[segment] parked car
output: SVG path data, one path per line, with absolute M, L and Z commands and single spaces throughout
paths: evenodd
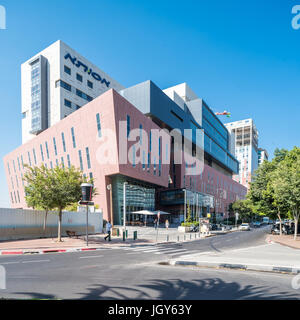
M 255 228 L 259 228 L 261 225 L 262 224 L 258 221 L 254 221 L 256 222 L 253 222 L 253 227 Z
M 217 224 L 210 224 L 210 230 L 214 231 L 218 230 L 218 228 Z
M 239 228 L 240 230 L 245 231 L 250 231 L 250 227 L 249 223 L 242 223 Z

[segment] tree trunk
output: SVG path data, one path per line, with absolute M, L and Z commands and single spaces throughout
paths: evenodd
M 297 240 L 298 227 L 299 215 L 300 215 L 296 210 L 294 213 L 294 222 L 295 226 L 294 230 L 295 228 L 294 233 L 294 240 Z
M 43 230 L 45 234 L 46 228 L 46 224 L 47 220 L 48 210 L 45 211 L 44 221 Z
M 61 230 L 62 214 L 62 209 L 59 209 L 59 213 L 58 228 L 58 240 L 56 241 L 61 242 L 62 242 L 61 237 Z
M 278 215 L 277 215 L 279 219 L 280 223 L 280 236 L 282 236 L 282 222 L 280 213 L 278 210 Z

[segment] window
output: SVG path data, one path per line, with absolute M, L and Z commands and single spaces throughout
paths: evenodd
M 132 148 L 133 156 L 133 166 L 135 169 L 136 165 L 136 149 L 134 144 Z
M 19 157 L 17 158 L 19 171 L 21 171 L 20 162 Z
M 98 137 L 100 138 L 102 137 L 101 126 L 101 122 L 99 112 L 96 116 L 97 123 Z
M 60 86 L 61 87 L 65 89 L 66 90 L 71 92 L 72 90 L 71 84 L 70 86 L 68 83 L 67 83 L 61 80 L 57 80 L 59 81 L 56 81 L 56 88 Z
M 61 157 L 61 161 L 63 169 L 65 167 L 64 163 L 64 159 L 65 158 Z
M 89 174 L 90 180 L 93 180 L 93 175 L 91 171 Z
M 66 99 L 64 99 L 64 105 L 69 108 L 72 108 L 72 102 Z
M 81 150 L 79 150 L 79 154 L 80 166 L 81 171 L 83 171 L 83 167 L 82 154 Z
M 83 77 L 81 75 L 77 73 L 76 75 L 76 79 L 81 82 L 83 81 Z
M 35 164 L 37 164 L 36 153 L 35 154 L 35 149 L 33 149 L 34 161 Z
M 50 168 L 53 169 L 53 164 L 51 160 L 50 163 Z
M 145 151 L 143 151 L 143 157 L 142 162 L 143 160 L 142 165 L 144 171 L 146 167 L 146 158 Z
M 73 148 L 76 148 L 76 142 L 75 138 L 74 127 L 72 127 L 71 130 L 72 140 L 73 144 Z
M 83 99 L 84 99 L 90 102 L 91 101 L 94 99 L 81 91 L 82 90 L 76 89 L 76 95 L 82 98 Z
M 41 156 L 43 163 L 44 161 L 44 156 L 43 149 L 42 145 L 40 145 Z
M 16 180 L 17 188 L 19 188 L 19 185 L 17 175 L 15 178 Z
M 68 168 L 72 167 L 71 166 L 70 156 L 68 154 L 67 157 Z
M 56 165 L 58 168 L 59 164 L 58 159 L 56 159 Z
M 9 163 L 7 163 L 8 170 L 9 174 L 11 174 L 10 169 Z
M 87 162 L 88 169 L 92 168 L 91 167 L 90 158 L 89 149 L 87 146 L 86 150 L 86 154 Z
M 76 110 L 80 109 L 81 107 L 82 106 L 76 105 Z
M 65 65 L 64 68 L 64 72 L 70 75 L 71 75 L 71 69 Z
M 47 155 L 48 160 L 49 159 L 49 155 L 48 144 L 49 143 L 45 142 L 46 151 Z
M 127 137 L 129 137 L 130 131 L 130 120 L 131 120 L 129 115 L 127 115 Z
M 24 165 L 23 156 L 21 154 L 21 161 L 23 170 L 24 169 Z
M 15 161 L 13 159 L 13 163 L 14 171 L 16 173 Z
M 91 81 L 87 80 L 87 84 L 89 88 L 93 89 L 93 83 Z
M 56 140 L 57 139 L 53 138 L 53 142 L 54 146 L 55 156 L 57 156 L 57 151 Z
M 66 151 L 66 147 L 64 133 L 61 133 L 62 138 L 63 150 L 65 153 Z
M 143 139 L 142 135 L 143 131 L 143 127 L 141 123 L 139 128 L 140 130 L 140 145 L 142 145 L 142 137 Z

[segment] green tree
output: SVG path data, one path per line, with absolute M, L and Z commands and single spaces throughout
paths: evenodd
M 237 201 L 233 203 L 231 207 L 233 211 L 239 213 L 239 218 L 244 221 L 251 221 L 251 220 L 253 216 L 253 210 L 251 201 L 247 199 L 243 200 L 237 200 Z
M 272 183 L 274 194 L 274 198 L 276 203 L 287 208 L 292 213 L 295 225 L 294 239 L 297 239 L 299 217 L 300 215 L 300 148 L 294 147 L 279 164 L 276 170 L 273 175 Z
M 61 226 L 63 210 L 77 202 L 81 199 L 81 184 L 84 182 L 91 182 L 86 180 L 81 171 L 73 166 L 69 168 L 66 168 L 62 166 L 58 166 L 53 169 L 48 169 L 43 165 L 40 167 L 28 168 L 28 171 L 24 177 L 27 184 L 25 188 L 27 205 L 36 209 L 39 208 L 43 208 L 48 211 L 54 209 L 58 210 L 58 242 L 61 242 Z M 97 194 L 95 189 L 93 195 Z
M 50 194 L 52 191 L 49 185 L 49 170 L 43 165 L 40 167 L 36 167 L 32 168 L 25 164 L 26 170 L 23 180 L 26 184 L 25 189 L 25 195 L 26 193 L 25 199 L 28 206 L 39 210 L 45 210 L 43 229 L 45 233 L 48 212 L 54 209 L 55 207 L 52 202 Z

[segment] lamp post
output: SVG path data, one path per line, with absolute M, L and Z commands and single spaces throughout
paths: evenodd
M 110 184 L 108 185 L 107 186 L 107 190 L 111 191 L 110 192 L 110 213 L 111 223 L 113 227 L 114 225 L 113 215 L 112 200 L 112 185 Z
M 89 205 L 93 205 L 92 201 L 91 203 L 92 197 L 93 185 L 88 183 L 84 183 L 82 184 L 81 185 L 82 195 L 82 199 L 79 203 L 79 204 L 86 205 L 86 244 L 88 247 L 88 217 Z
M 186 210 L 187 212 L 186 207 L 187 197 L 186 193 L 186 189 L 184 189 L 184 222 L 186 222 L 186 212 L 187 214 Z
M 128 182 L 124 182 L 123 187 L 123 225 L 125 236 L 126 238 L 126 187 L 128 184 Z

